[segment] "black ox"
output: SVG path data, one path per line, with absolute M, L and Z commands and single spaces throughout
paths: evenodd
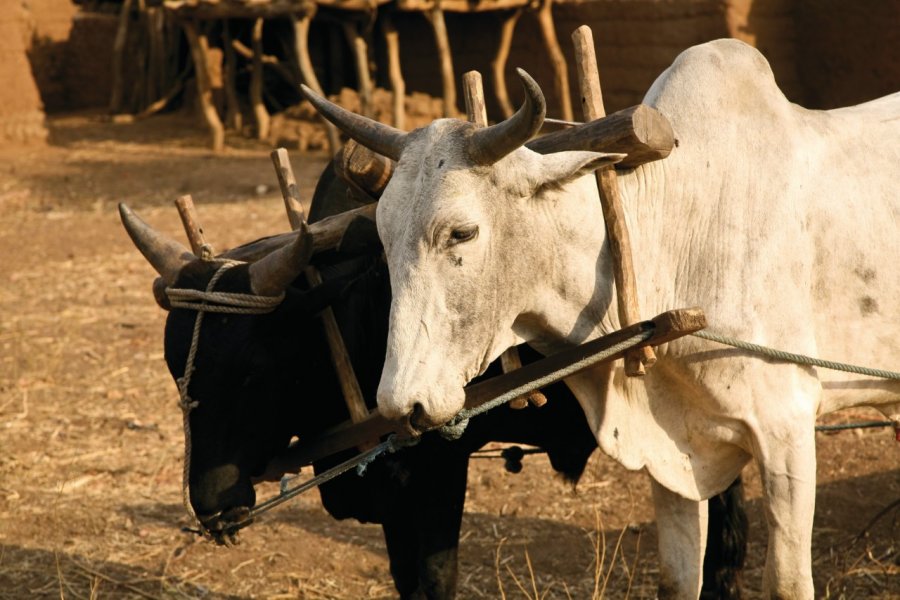
M 271 313 L 256 315 L 204 313 L 188 393 L 195 406 L 189 413 L 192 452 L 189 467 L 190 504 L 205 530 L 218 538 L 228 524 L 243 519 L 256 501 L 253 483 L 296 435 L 301 441 L 349 419 L 318 315 L 326 305 L 333 309 L 364 396 L 372 408 L 385 354 L 390 294 L 387 271 L 378 251 L 350 257 L 337 252 L 317 254 L 315 263 L 326 283 L 310 290 L 301 274 L 312 250 L 301 235 L 296 242 L 257 261 L 228 269 L 215 284 L 216 291 L 286 297 Z M 549 401 L 545 407 L 520 410 L 498 409 L 472 420 L 461 439 L 452 442 L 427 433 L 416 446 L 376 460 L 361 478 L 351 471 L 320 487 L 322 504 L 333 517 L 382 524 L 394 582 L 401 598 L 453 598 L 456 590 L 457 552 L 470 454 L 490 441 L 530 444 L 546 450 L 553 468 L 575 483 L 597 445 L 577 402 L 563 383 L 543 390 Z M 739 480 L 726 493 L 710 501 L 710 533 L 706 556 L 703 597 L 739 598 L 738 582 L 746 548 L 746 522 Z M 219 260 L 200 260 L 177 242 L 159 235 L 126 208 L 119 208 L 130 237 L 161 276 L 153 286 L 158 303 L 169 309 L 164 286 L 203 291 L 222 264 Z M 165 358 L 173 378 L 183 378 L 197 312 L 181 308 L 170 309 L 165 332 Z M 346 187 L 329 166 L 320 181 L 309 222 L 346 210 Z M 262 240 L 232 250 L 223 256 L 235 259 L 255 254 Z M 318 473 L 354 455 L 353 450 L 314 463 Z M 495 363 L 486 375 L 500 373 Z

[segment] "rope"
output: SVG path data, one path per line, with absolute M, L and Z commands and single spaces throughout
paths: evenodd
M 900 380 L 900 372 L 876 369 L 843 363 L 819 359 L 799 354 L 792 353 L 755 344 L 703 330 L 692 333 L 694 336 L 741 349 L 779 360 L 857 374 L 873 377 L 896 380 Z
M 891 421 L 867 421 L 865 422 L 829 425 L 817 425 L 815 428 L 816 431 L 824 432 L 831 431 L 838 431 L 855 429 L 878 428 L 890 427 L 895 424 Z
M 185 445 L 183 468 L 182 491 L 183 502 L 187 512 L 195 522 L 199 524 L 202 533 L 204 526 L 194 511 L 190 501 L 189 475 L 192 449 L 189 415 L 191 411 L 198 406 L 198 402 L 190 398 L 189 391 L 190 382 L 195 369 L 194 365 L 198 348 L 202 322 L 206 312 L 238 314 L 260 314 L 272 311 L 284 299 L 284 294 L 278 297 L 269 297 L 213 291 L 216 284 L 228 269 L 244 263 L 225 259 L 213 275 L 208 283 L 205 291 L 177 288 L 165 288 L 172 308 L 183 308 L 197 311 L 189 350 L 183 374 L 176 382 L 179 392 L 179 405 L 183 414 L 183 426 Z

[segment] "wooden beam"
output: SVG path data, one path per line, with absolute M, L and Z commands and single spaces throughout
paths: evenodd
M 629 234 L 613 167 L 597 170 L 596 177 L 611 252 L 615 282 L 618 294 L 618 309 L 620 322 L 625 326 L 637 323 L 640 319 L 635 276 Z M 587 25 L 577 28 L 572 36 L 575 48 L 575 54 L 580 83 L 583 113 L 586 121 L 592 121 L 605 116 L 592 32 Z M 625 358 L 625 373 L 631 377 L 645 374 L 645 369 L 655 363 L 656 358 L 652 348 L 646 347 L 626 353 Z
M 672 128 L 667 119 L 653 108 L 645 105 L 637 105 L 589 122 L 541 136 L 526 143 L 527 147 L 539 153 L 545 154 L 569 150 L 586 150 L 599 152 L 624 153 L 629 155 L 615 167 L 622 168 L 633 168 L 645 163 L 664 158 L 669 155 L 674 147 L 675 140 Z

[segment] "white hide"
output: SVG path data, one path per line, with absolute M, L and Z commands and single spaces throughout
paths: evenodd
M 852 108 L 814 112 L 789 103 L 778 89 L 765 58 L 744 43 L 724 39 L 687 50 L 659 78 L 644 99 L 670 120 L 679 144 L 669 157 L 618 176 L 634 251 L 640 306 L 647 318 L 671 308 L 699 306 L 706 312 L 712 331 L 795 352 L 883 368 L 900 352 L 900 231 L 900 93 Z M 394 297 L 387 362 L 379 392 L 379 407 L 388 416 L 403 416 L 418 402 L 433 422 L 444 421 L 462 407 L 462 386 L 511 344 L 524 340 L 549 353 L 619 328 L 602 216 L 593 176 L 579 176 L 595 165 L 588 152 L 541 156 L 522 147 L 491 167 L 468 168 L 450 121 L 437 121 L 408 146 L 378 208 L 378 226 L 386 248 Z M 815 490 L 815 416 L 855 404 L 879 406 L 891 419 L 900 420 L 900 383 L 774 362 L 690 336 L 658 349 L 659 361 L 642 380 L 625 378 L 620 365 L 599 367 L 567 381 L 584 408 L 602 449 L 630 469 L 645 469 L 662 487 L 654 488 L 661 535 L 662 586 L 676 597 L 696 597 L 706 509 L 696 502 L 723 490 L 752 456 L 761 467 L 769 526 L 766 584 L 769 593 L 783 597 L 812 598 L 810 547 Z M 458 244 L 447 243 L 453 229 L 479 227 L 478 238 Z

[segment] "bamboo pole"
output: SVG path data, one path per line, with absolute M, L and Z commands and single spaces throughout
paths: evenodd
M 596 177 L 612 258 L 618 300 L 619 318 L 623 327 L 636 323 L 640 320 L 640 311 L 637 298 L 636 283 L 629 236 L 623 208 L 617 185 L 615 169 L 610 167 L 596 171 Z M 584 25 L 575 30 L 572 36 L 580 85 L 584 117 L 586 121 L 592 121 L 605 116 L 592 31 L 588 26 Z M 625 373 L 630 376 L 645 375 L 645 367 L 651 367 L 656 361 L 655 354 L 649 346 L 625 353 Z

